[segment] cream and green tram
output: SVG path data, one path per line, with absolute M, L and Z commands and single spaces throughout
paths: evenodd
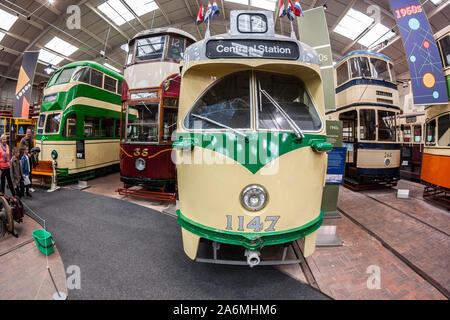
M 291 242 L 304 238 L 303 253 L 306 257 L 314 252 L 317 230 L 322 223 L 321 203 L 327 165 L 327 152 L 333 147 L 327 142 L 324 115 L 324 96 L 317 52 L 295 39 L 275 35 L 272 11 L 231 11 L 231 34 L 209 37 L 190 46 L 186 51 L 181 83 L 176 148 L 179 199 L 178 222 L 181 226 L 184 250 L 190 259 L 202 262 L 257 265 L 272 262 L 259 259 L 263 248 L 281 244 L 288 246 Z M 226 262 L 217 255 L 221 244 L 233 247 L 248 258 L 242 261 Z M 200 242 L 213 247 L 214 255 L 211 259 L 198 256 Z
M 349 187 L 356 190 L 381 186 L 395 186 L 400 176 L 401 143 L 397 139 L 397 127 L 396 122 L 397 116 L 400 112 L 398 91 L 392 61 L 389 57 L 378 53 L 363 51 L 353 51 L 341 59 L 335 66 L 336 96 L 336 110 L 327 112 L 327 120 L 340 120 L 343 124 L 343 146 L 347 147 L 346 160 L 346 166 L 344 184 Z
M 58 182 L 70 181 L 82 178 L 90 178 L 99 173 L 119 169 L 119 152 L 121 101 L 121 96 L 123 77 L 119 74 L 98 63 L 90 61 L 72 62 L 62 67 L 53 74 L 45 89 L 37 126 L 36 141 L 36 146 L 40 148 L 39 161 L 52 161 L 56 159 Z

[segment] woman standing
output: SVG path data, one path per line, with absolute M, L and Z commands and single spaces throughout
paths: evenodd
M 7 135 L 3 134 L 1 137 L 0 146 L 0 161 L 1 179 L 0 192 L 4 194 L 5 192 L 5 177 L 7 180 L 9 189 L 10 189 L 12 195 L 15 196 L 15 193 L 10 173 L 10 151 L 9 147 L 7 143 Z
M 16 193 L 19 197 L 20 199 L 23 195 L 22 190 L 23 190 L 22 183 L 23 185 L 23 180 L 21 166 L 18 149 L 15 146 L 12 151 L 12 155 L 13 155 L 10 162 L 11 176 L 13 185 Z

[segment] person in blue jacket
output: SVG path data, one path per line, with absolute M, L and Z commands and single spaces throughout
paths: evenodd
M 31 176 L 29 152 L 29 148 L 25 146 L 24 151 L 24 152 L 21 159 L 21 163 L 22 173 L 24 181 L 24 187 L 26 196 L 31 197 L 32 197 L 30 193 L 31 180 Z M 20 194 L 24 194 L 24 190 L 22 190 Z

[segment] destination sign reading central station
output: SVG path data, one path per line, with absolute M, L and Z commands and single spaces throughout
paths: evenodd
M 288 41 L 253 40 L 235 39 L 237 40 L 210 40 L 206 46 L 206 56 L 211 59 L 218 58 L 252 58 L 279 59 L 296 60 L 299 56 L 299 49 L 297 43 Z

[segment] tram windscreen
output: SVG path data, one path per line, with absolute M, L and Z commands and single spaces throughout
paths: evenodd
M 371 62 L 373 75 L 373 78 L 382 80 L 387 81 L 391 81 L 388 68 L 388 65 L 386 61 L 374 58 L 371 58 Z
M 45 133 L 49 134 L 58 133 L 59 131 L 60 124 L 61 120 L 61 113 L 56 113 L 58 114 L 49 114 L 47 117 L 45 128 Z
M 76 68 L 67 68 L 69 69 L 64 69 L 61 73 L 58 78 L 54 83 L 55 85 L 60 84 L 66 83 L 70 81 L 71 77 L 74 72 Z
M 258 90 L 264 90 L 283 110 L 297 125 L 301 130 L 314 131 L 319 131 L 322 125 L 321 120 L 306 88 L 303 82 L 299 79 L 293 76 L 264 72 L 257 72 L 256 77 L 259 83 Z M 287 119 L 265 94 L 259 94 L 260 100 L 258 108 L 258 123 L 260 129 L 264 129 L 293 130 Z
M 152 36 L 154 37 L 142 38 L 136 40 L 136 51 L 135 62 L 140 62 L 158 59 L 161 59 L 163 55 L 166 36 Z
M 396 127 L 395 113 L 391 111 L 388 111 L 378 110 L 378 140 L 381 141 L 396 141 L 396 132 L 395 125 Z
M 167 53 L 167 57 L 168 59 L 172 59 L 178 61 L 182 60 L 184 56 L 185 40 L 177 37 L 170 36 L 168 46 Z
M 376 138 L 376 121 L 375 110 L 371 109 L 361 109 L 360 111 L 359 109 L 360 119 L 360 139 L 363 140 L 375 140 Z
M 439 45 L 443 60 L 444 61 L 442 61 L 445 68 L 449 67 L 450 65 L 450 36 L 448 35 L 440 40 L 439 41 Z
M 200 120 L 191 115 L 193 114 L 204 117 L 229 127 L 236 129 L 246 129 L 251 128 L 250 86 L 250 74 L 247 70 L 230 75 L 219 81 L 205 92 L 195 104 L 191 111 L 185 119 L 184 126 L 189 129 L 224 129 L 224 128 L 211 122 Z
M 365 77 L 367 78 L 371 77 L 371 73 L 370 68 L 369 61 L 367 57 L 354 57 L 356 58 L 351 58 L 349 61 L 350 64 L 351 78 Z
M 150 104 L 140 103 L 142 104 L 133 105 L 128 107 L 126 137 L 127 141 L 136 142 L 158 142 L 159 138 L 159 134 L 158 131 L 159 127 L 158 122 L 158 104 Z

